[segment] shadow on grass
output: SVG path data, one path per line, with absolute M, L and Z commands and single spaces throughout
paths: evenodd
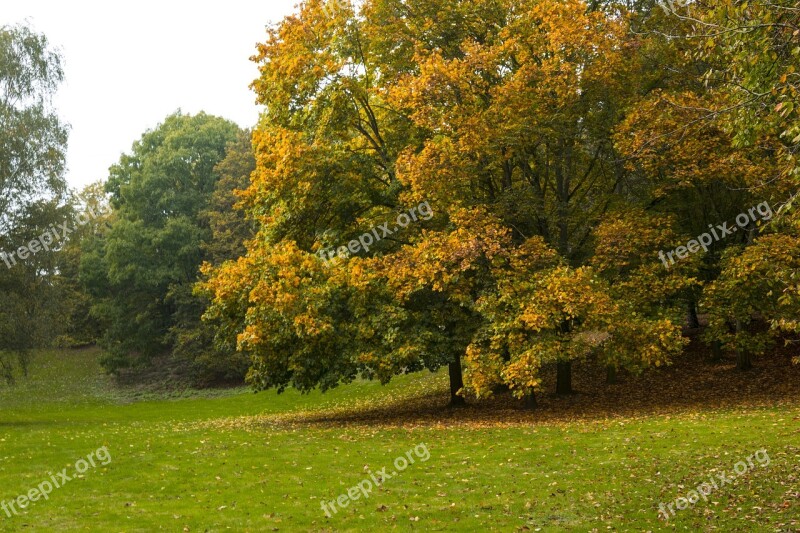
M 519 426 L 547 423 L 573 423 L 577 420 L 594 421 L 626 419 L 663 414 L 693 413 L 703 411 L 764 408 L 780 406 L 800 407 L 800 366 L 791 364 L 792 352 L 785 347 L 756 360 L 754 369 L 747 372 L 737 371 L 732 358 L 711 364 L 702 345 L 694 343 L 689 350 L 670 367 L 651 370 L 640 376 L 622 376 L 618 384 L 606 384 L 604 369 L 588 363 L 575 365 L 573 376 L 576 394 L 561 397 L 546 392 L 555 390 L 554 370 L 544 377 L 543 392 L 537 395 L 538 406 L 532 410 L 525 408 L 523 402 L 506 393 L 481 401 L 471 399 L 467 407 L 448 408 L 449 394 L 446 388 L 412 397 L 371 403 L 360 402 L 330 409 L 321 409 L 260 418 L 254 425 L 301 427 L 305 426 L 328 427 L 364 426 L 376 427 L 451 426 L 484 427 Z

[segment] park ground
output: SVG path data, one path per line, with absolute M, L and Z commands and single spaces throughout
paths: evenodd
M 111 458 L 105 466 L 101 462 L 12 517 L 0 509 L 0 531 L 511 531 L 800 531 L 800 367 L 792 366 L 785 349 L 759 360 L 753 372 L 738 374 L 730 360 L 712 364 L 691 353 L 672 366 L 606 386 L 598 372 L 576 368 L 575 395 L 561 398 L 541 393 L 537 410 L 524 410 L 519 402 L 504 396 L 461 409 L 447 409 L 447 373 L 423 373 L 398 378 L 387 386 L 360 381 L 323 394 L 253 393 L 245 389 L 171 391 L 119 385 L 100 370 L 98 349 L 37 352 L 27 375 L 13 387 L 0 389 L 0 501 L 15 500 L 65 468 L 74 473 L 76 462 L 105 446 Z M 328 517 L 321 507 L 385 467 L 394 472 L 395 460 L 409 452 L 418 460 L 369 493 Z M 668 520 L 658 518 L 659 503 L 671 503 L 720 473 L 734 479 Z M 751 461 L 743 475 L 733 475 L 736 463 Z M 431 453 L 426 462 L 412 454 L 423 446 Z M 768 464 L 751 459 L 759 449 L 770 458 Z

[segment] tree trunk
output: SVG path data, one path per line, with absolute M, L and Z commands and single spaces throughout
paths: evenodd
M 752 363 L 750 353 L 745 350 L 737 349 L 737 370 L 746 371 L 752 369 Z
M 752 369 L 752 363 L 750 353 L 746 350 L 738 346 L 736 350 L 737 360 L 737 369 L 741 371 L 746 371 Z M 742 324 L 740 320 L 736 320 L 735 325 L 735 330 L 738 335 L 742 330 Z
M 698 317 L 696 304 L 693 300 L 688 302 L 687 317 L 688 327 L 694 329 L 701 328 Z
M 451 397 L 449 406 L 454 407 L 465 406 L 466 402 L 464 398 L 457 393 L 464 387 L 461 360 L 461 356 L 456 356 L 455 360 L 448 365 L 449 370 L 450 386 Z
M 492 389 L 493 394 L 499 395 L 504 394 L 506 394 L 510 392 L 510 388 L 507 384 L 503 383 L 502 383 L 495 385 Z
M 607 370 L 606 383 L 609 384 L 617 384 L 617 369 L 614 365 L 610 365 L 605 369 Z
M 556 393 L 559 395 L 563 395 L 572 394 L 572 371 L 571 362 L 557 362 L 557 382 Z
M 536 409 L 538 405 L 537 402 L 535 391 L 531 391 L 531 393 L 526 396 L 525 399 L 525 408 L 528 409 Z
M 722 345 L 720 341 L 715 340 L 711 344 L 711 362 L 716 363 L 720 362 L 722 359 Z

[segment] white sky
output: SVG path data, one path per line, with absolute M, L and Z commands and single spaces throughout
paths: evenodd
M 64 58 L 66 79 L 54 102 L 62 118 L 71 125 L 69 143 L 67 180 L 75 188 L 107 177 L 108 169 L 148 129 L 154 128 L 168 115 L 179 109 L 192 114 L 202 111 L 227 118 L 244 127 L 255 126 L 259 111 L 249 85 L 258 75 L 256 65 L 248 60 L 255 52 L 256 43 L 265 41 L 265 27 L 291 13 L 298 0 L 230 0 L 207 3 L 168 0 L 127 2 L 47 0 L 1 0 L 0 25 L 28 22 L 36 32 L 45 34 L 52 45 L 60 49 Z

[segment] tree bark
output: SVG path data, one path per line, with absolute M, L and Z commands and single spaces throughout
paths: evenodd
M 750 353 L 746 350 L 738 346 L 736 350 L 737 360 L 737 370 L 744 371 L 750 370 L 752 367 L 752 363 Z M 740 320 L 736 320 L 735 325 L 735 330 L 737 334 L 741 332 L 743 328 Z
M 537 402 L 535 391 L 531 391 L 525 398 L 525 408 L 528 409 L 536 409 L 538 405 Z
M 697 329 L 701 327 L 698 316 L 696 303 L 693 301 L 688 301 L 687 317 L 688 327 L 693 329 Z
M 492 392 L 497 395 L 504 394 L 506 394 L 510 392 L 510 388 L 507 384 L 501 383 L 496 385 L 492 388 Z
M 607 384 L 616 384 L 618 380 L 617 379 L 617 367 L 610 365 L 605 369 L 607 370 L 606 381 Z
M 455 360 L 448 365 L 449 372 L 451 397 L 449 406 L 454 407 L 458 407 L 467 405 L 465 399 L 457 393 L 464 387 L 463 378 L 463 374 L 460 355 L 456 356 Z
M 568 362 L 557 362 L 557 382 L 556 393 L 559 395 L 573 394 L 572 385 L 572 369 L 571 362 L 567 361 Z
M 739 349 L 737 352 L 737 369 L 741 371 L 746 371 L 752 369 L 752 363 L 750 354 L 746 351 Z
M 722 345 L 720 341 L 714 340 L 711 344 L 711 362 L 716 363 L 720 362 L 722 359 Z

